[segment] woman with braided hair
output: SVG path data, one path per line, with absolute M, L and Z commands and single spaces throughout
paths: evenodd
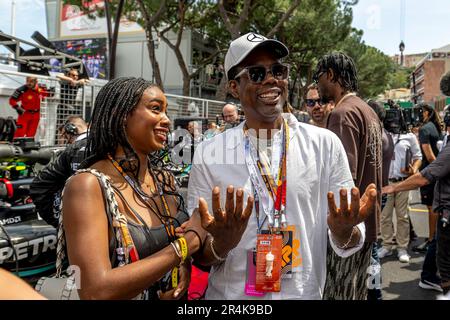
M 185 209 L 183 200 L 177 189 L 173 176 L 163 169 L 152 166 L 149 158 L 152 153 L 161 150 L 166 144 L 170 123 L 166 114 L 167 100 L 161 89 L 141 78 L 118 78 L 107 83 L 100 91 L 96 100 L 89 131 L 86 161 L 82 164 L 86 169 L 78 171 L 67 183 L 63 195 L 62 221 L 69 263 L 80 267 L 81 285 L 78 292 L 81 299 L 129 299 L 137 297 L 151 299 L 177 299 L 184 296 L 188 288 L 190 277 L 190 255 L 203 250 L 206 232 L 200 224 L 207 223 L 209 214 L 205 206 L 200 205 L 200 215 L 196 210 L 190 219 Z

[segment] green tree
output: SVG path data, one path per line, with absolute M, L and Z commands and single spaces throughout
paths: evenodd
M 163 84 L 159 66 L 155 52 L 155 43 L 152 30 L 161 23 L 162 14 L 166 11 L 166 4 L 167 0 L 138 0 L 134 1 L 118 0 L 105 0 L 103 5 L 99 5 L 89 0 L 63 0 L 63 4 L 75 5 L 92 19 L 96 19 L 96 17 L 106 17 L 107 30 L 109 71 L 111 80 L 115 75 L 115 70 L 116 50 L 120 21 L 124 17 L 131 21 L 135 21 L 141 25 L 145 31 L 150 62 L 155 76 L 155 82 L 163 89 Z
M 389 89 L 405 88 L 409 88 L 410 86 L 410 76 L 413 71 L 414 71 L 414 67 L 409 68 L 403 67 L 395 63 L 394 64 L 394 70 L 392 74 L 390 76 L 389 85 Z
M 363 31 L 354 29 L 351 34 L 342 44 L 338 49 L 347 54 L 354 60 L 358 73 L 359 95 L 365 98 L 374 98 L 389 88 L 391 77 L 394 70 L 394 64 L 391 58 L 376 48 L 366 45 L 362 39 Z

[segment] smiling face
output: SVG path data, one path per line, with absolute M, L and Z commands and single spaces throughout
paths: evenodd
M 167 137 L 169 132 L 170 121 L 166 115 L 167 105 L 167 99 L 161 90 L 156 87 L 150 87 L 145 90 L 136 108 L 128 115 L 126 123 L 126 134 L 133 148 L 138 152 L 146 154 L 162 149 L 167 141 Z
M 248 73 L 243 73 L 238 80 L 231 80 L 229 84 L 231 92 L 234 97 L 239 99 L 244 110 L 246 119 L 250 122 L 256 123 L 274 123 L 281 115 L 287 96 L 287 87 L 288 83 L 287 79 L 283 80 L 276 80 L 270 71 L 261 83 L 255 83 L 250 80 Z M 248 66 L 259 65 L 263 65 L 267 70 L 275 63 L 279 63 L 275 56 L 264 48 L 260 48 L 254 50 L 239 66 L 239 71 Z

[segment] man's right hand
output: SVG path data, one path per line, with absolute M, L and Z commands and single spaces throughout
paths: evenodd
M 252 196 L 248 196 L 246 206 L 244 210 L 244 193 L 241 188 L 236 191 L 236 203 L 235 200 L 235 190 L 233 186 L 228 186 L 226 198 L 225 209 L 222 209 L 220 205 L 220 187 L 215 187 L 212 191 L 212 207 L 213 215 L 209 214 L 207 202 L 202 198 L 199 199 L 199 211 L 203 228 L 211 234 L 214 238 L 214 246 L 217 252 L 220 256 L 224 256 L 232 249 L 238 245 L 245 230 L 252 212 L 254 201 Z

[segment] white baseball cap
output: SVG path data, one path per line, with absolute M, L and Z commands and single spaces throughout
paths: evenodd
M 238 65 L 255 49 L 262 46 L 266 46 L 272 50 L 275 55 L 279 58 L 283 58 L 289 54 L 288 48 L 282 43 L 274 39 L 269 39 L 261 35 L 254 33 L 248 33 L 232 41 L 226 54 L 224 68 L 225 66 L 225 73 L 228 79 L 228 73 L 231 68 Z

